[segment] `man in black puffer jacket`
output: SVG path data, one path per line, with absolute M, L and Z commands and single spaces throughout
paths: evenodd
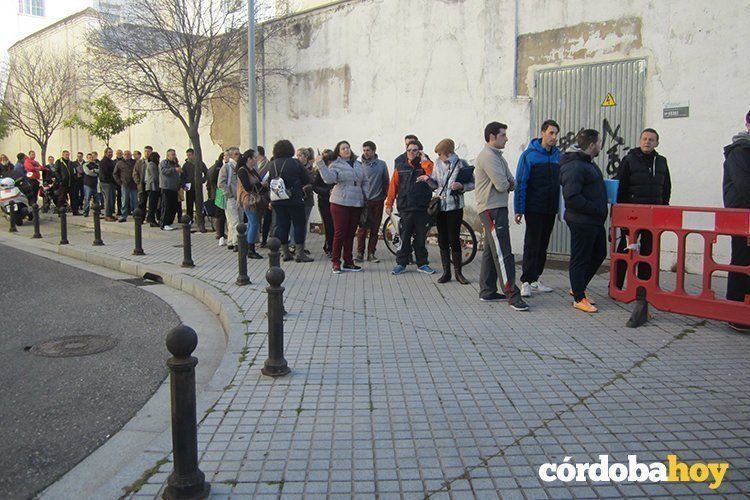
M 671 194 L 671 179 L 666 158 L 658 153 L 655 149 L 659 144 L 659 136 L 655 129 L 647 128 L 640 133 L 639 148 L 632 149 L 621 162 L 615 178 L 619 180 L 617 199 L 618 203 L 646 204 L 651 205 L 669 205 Z M 638 235 L 640 242 L 640 253 L 647 255 L 651 253 L 653 246 L 653 235 L 649 232 L 642 232 Z M 623 288 L 626 272 L 626 266 L 624 262 L 619 262 L 617 270 L 617 288 Z M 617 253 L 624 253 L 627 246 L 627 230 L 622 230 L 617 249 Z M 645 267 L 638 267 L 637 274 L 640 279 L 649 280 L 652 271 Z
M 750 111 L 745 115 L 745 124 L 746 130 L 734 136 L 731 144 L 724 148 L 725 160 L 724 164 L 723 193 L 724 207 L 732 208 L 750 209 Z M 726 299 L 735 301 L 744 302 L 745 296 L 750 294 L 750 276 L 744 273 L 729 272 L 728 277 Z M 731 255 L 731 265 L 744 266 L 750 265 L 750 240 L 744 236 L 732 236 Z M 743 333 L 750 333 L 750 322 L 746 324 L 729 323 L 733 328 Z
M 561 181 L 565 206 L 564 218 L 571 232 L 571 253 L 569 267 L 569 274 L 575 309 L 594 314 L 597 310 L 586 296 L 586 288 L 607 255 L 607 238 L 604 224 L 608 215 L 607 196 L 603 175 L 593 160 L 602 149 L 598 131 L 590 129 L 580 131 L 577 137 L 577 145 L 569 149 L 561 160 Z

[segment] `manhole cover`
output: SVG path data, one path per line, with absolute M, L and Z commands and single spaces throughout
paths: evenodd
M 57 338 L 42 342 L 35 345 L 28 349 L 34 355 L 46 357 L 73 357 L 91 355 L 103 352 L 114 348 L 117 343 L 116 339 L 110 337 L 91 335 L 78 335 Z

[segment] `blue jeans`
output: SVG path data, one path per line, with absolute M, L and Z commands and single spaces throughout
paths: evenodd
M 126 219 L 129 213 L 135 210 L 138 206 L 138 202 L 137 189 L 131 189 L 123 186 L 121 189 L 122 197 L 121 218 Z
M 102 205 L 101 196 L 99 192 L 98 194 L 97 188 L 85 185 L 83 186 L 84 192 L 84 202 L 83 211 L 85 215 L 88 215 L 90 211 L 91 197 L 93 196 L 95 201 Z
M 256 243 L 260 227 L 260 216 L 258 212 L 247 209 L 244 209 L 244 213 L 246 217 L 248 222 L 246 232 L 246 238 L 248 245 L 252 245 Z

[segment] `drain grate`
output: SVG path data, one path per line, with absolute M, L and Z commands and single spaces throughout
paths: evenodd
M 44 341 L 24 349 L 35 355 L 45 357 L 74 357 L 91 355 L 96 354 L 110 350 L 116 346 L 118 341 L 114 338 L 95 335 L 78 335 L 74 336 L 68 336 Z

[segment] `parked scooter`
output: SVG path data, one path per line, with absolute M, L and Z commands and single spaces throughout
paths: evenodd
M 0 207 L 5 218 L 8 220 L 13 216 L 16 226 L 22 226 L 24 218 L 32 220 L 33 216 L 29 204 L 29 196 L 31 187 L 26 179 L 22 177 L 15 180 L 9 177 L 0 179 Z M 11 211 L 11 202 L 14 202 L 12 213 Z

